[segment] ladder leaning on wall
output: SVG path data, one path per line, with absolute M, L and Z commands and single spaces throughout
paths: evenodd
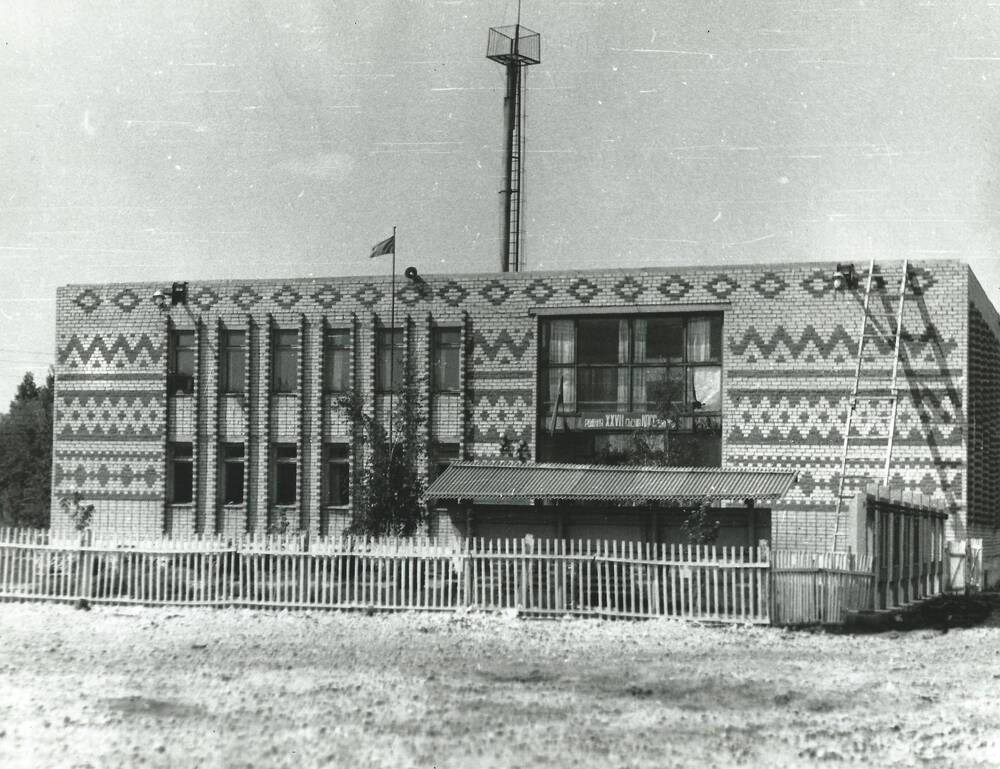
M 884 336 L 874 329 L 871 314 L 871 302 L 876 260 L 872 257 L 868 271 L 863 306 L 863 318 L 859 337 L 855 375 L 844 426 L 844 435 L 837 492 L 836 520 L 832 550 L 844 550 L 847 545 L 847 512 L 850 502 L 861 487 L 850 481 L 877 480 L 873 472 L 848 475 L 851 447 L 859 442 L 868 450 L 884 442 L 884 451 L 881 480 L 887 486 L 890 478 L 894 436 L 898 406 L 898 369 L 904 305 L 909 276 L 907 259 L 903 260 L 895 313 L 895 327 L 891 376 L 886 386 L 879 386 L 878 378 L 865 371 L 865 348 L 867 342 Z M 884 435 L 879 435 L 874 439 L 869 435 L 855 434 L 855 423 L 859 404 L 876 404 L 882 402 L 888 404 L 889 414 Z M 873 460 L 867 457 L 853 457 L 855 465 Z

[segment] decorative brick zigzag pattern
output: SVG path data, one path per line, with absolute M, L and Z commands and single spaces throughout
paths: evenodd
M 811 325 L 807 325 L 798 341 L 783 327 L 778 327 L 767 340 L 752 326 L 747 329 L 739 340 L 731 337 L 729 341 L 730 352 L 737 356 L 744 356 L 751 347 L 755 347 L 764 359 L 771 358 L 779 347 L 783 345 L 794 359 L 798 359 L 811 343 L 823 358 L 827 359 L 839 345 L 851 355 L 856 353 L 857 341 L 839 324 L 826 340 Z M 936 347 L 945 358 L 957 349 L 958 343 L 954 339 L 942 340 L 933 324 L 928 325 L 924 332 L 916 337 L 904 328 L 901 338 L 906 357 L 912 360 L 919 359 Z M 876 337 L 869 342 L 878 354 L 887 355 L 892 353 L 891 339 Z
M 151 367 L 159 362 L 164 352 L 163 347 L 153 342 L 147 334 L 140 334 L 137 340 L 135 334 L 125 335 L 120 333 L 110 347 L 102 336 L 96 335 L 86 345 L 78 334 L 73 334 L 66 345 L 58 351 L 58 364 L 74 367 L 81 365 L 88 366 L 93 361 L 98 368 L 101 362 L 107 365 L 114 363 L 119 367 L 124 367 L 124 363 L 134 364 L 138 361 L 141 368 Z M 100 358 L 94 358 L 99 354 Z
M 495 342 L 491 343 L 482 332 L 477 331 L 473 334 L 475 353 L 482 353 L 485 358 L 492 362 L 508 363 L 516 361 L 521 361 L 533 338 L 533 332 L 525 331 L 518 342 L 505 328 L 497 336 Z M 505 349 L 510 354 L 506 356 L 501 356 L 501 352 Z M 506 362 L 503 358 L 509 358 Z

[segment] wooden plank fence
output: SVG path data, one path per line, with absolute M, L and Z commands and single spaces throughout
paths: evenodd
M 807 624 L 842 624 L 848 611 L 870 609 L 874 598 L 875 580 L 872 557 L 840 552 L 813 553 L 777 550 L 772 553 L 772 623 L 782 625 Z
M 669 617 L 717 622 L 766 623 L 770 621 L 769 551 L 765 548 L 712 547 L 581 540 L 471 539 L 450 546 L 412 539 L 319 538 L 297 535 L 227 538 L 221 537 L 104 539 L 92 533 L 0 530 L 0 599 L 73 601 L 81 598 L 95 603 L 390 610 L 514 610 L 531 616 L 581 616 L 623 618 Z

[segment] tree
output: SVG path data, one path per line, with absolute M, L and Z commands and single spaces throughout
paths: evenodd
M 422 431 L 426 418 L 422 394 L 422 380 L 414 372 L 412 362 L 407 355 L 401 392 L 394 398 L 393 429 L 391 437 L 383 423 L 365 410 L 363 402 L 355 393 L 341 400 L 341 406 L 348 410 L 358 430 L 356 453 L 364 458 L 353 474 L 352 482 L 353 518 L 349 533 L 371 536 L 413 536 L 427 516 L 424 500 Z
M 54 374 L 50 371 L 43 386 L 38 387 L 31 372 L 26 373 L 18 387 L 8 413 L 0 416 L 0 523 L 17 526 L 47 526 L 50 519 L 52 455 Z

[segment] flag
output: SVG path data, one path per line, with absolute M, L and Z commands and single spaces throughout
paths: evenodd
M 373 247 L 369 258 L 373 258 L 384 255 L 394 253 L 395 245 L 394 240 L 396 235 L 393 235 L 388 238 L 378 243 Z

